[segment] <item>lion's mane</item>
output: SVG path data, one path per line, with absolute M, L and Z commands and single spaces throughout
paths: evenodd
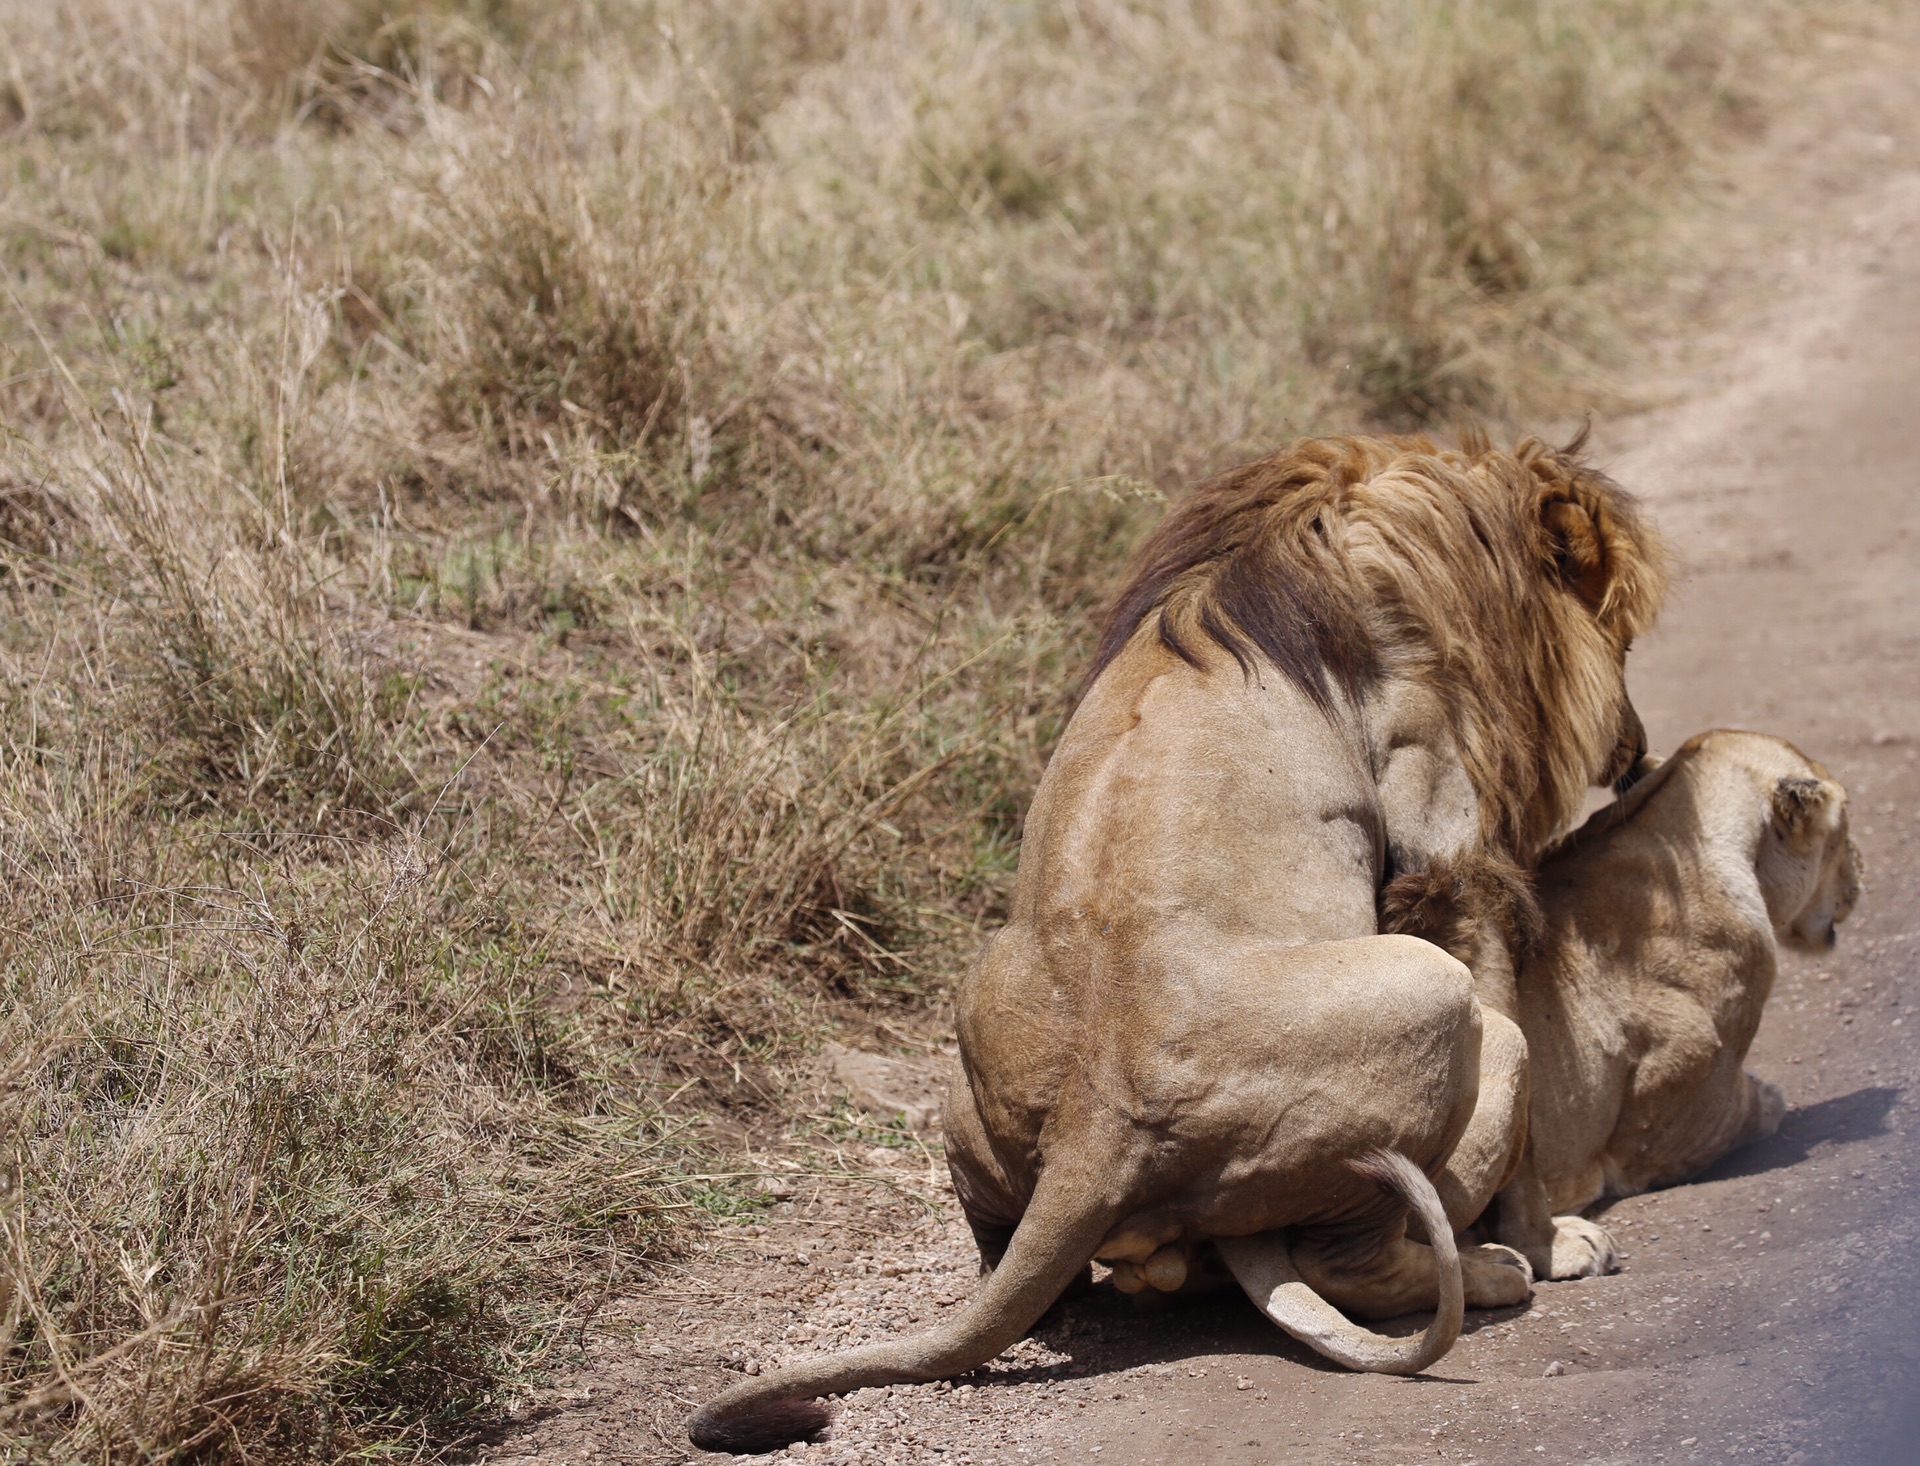
M 1616 736 L 1622 650 L 1652 622 L 1666 589 L 1665 553 L 1629 494 L 1580 458 L 1584 435 L 1559 450 L 1531 437 L 1506 453 L 1471 433 L 1459 449 L 1442 449 L 1427 437 L 1308 439 L 1208 480 L 1174 508 L 1143 546 L 1104 627 L 1092 675 L 1096 676 L 1151 616 L 1167 649 L 1197 667 L 1211 644 L 1257 678 L 1262 658 L 1330 713 L 1339 694 L 1354 703 L 1383 676 L 1418 678 L 1439 694 L 1480 801 L 1485 843 L 1528 866 L 1574 814 Z

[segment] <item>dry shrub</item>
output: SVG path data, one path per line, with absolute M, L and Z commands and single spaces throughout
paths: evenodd
M 417 125 L 423 104 L 465 105 L 494 85 L 486 73 L 511 70 L 510 47 L 524 28 L 512 0 L 79 0 L 57 6 L 13 0 L 4 16 L 11 53 L 0 87 L 0 120 L 58 137 L 120 138 L 146 150 L 162 150 L 185 137 L 219 146 L 241 131 L 272 131 L 291 120 L 339 128 L 365 122 L 408 130 Z
M 711 377 L 705 324 L 707 279 L 689 223 L 704 219 L 715 184 L 661 175 L 640 138 L 628 166 L 589 178 L 560 142 L 535 123 L 503 136 L 483 131 L 456 157 L 453 179 L 435 191 L 437 241 L 452 269 L 435 282 L 433 330 L 443 368 L 439 386 L 444 411 L 500 440 L 507 451 L 539 451 L 544 442 L 577 428 L 641 454 L 657 439 L 681 440 L 693 376 Z
M 23 477 L 0 477 L 0 547 L 38 559 L 58 557 L 70 542 L 74 516 L 64 500 L 48 483 Z
M 213 803 L 237 810 L 296 805 L 311 829 L 323 828 L 331 811 L 395 815 L 412 790 L 401 735 L 407 711 L 407 681 L 376 651 L 372 627 L 358 623 L 351 606 L 329 596 L 318 545 L 300 543 L 292 528 L 290 500 L 274 505 L 214 477 L 141 421 L 110 422 L 88 413 L 89 433 L 61 466 L 42 469 L 75 509 L 101 590 L 126 623 L 109 634 L 138 660 L 120 703 L 149 722 L 158 756 L 156 795 L 173 804 Z
M 891 823 L 953 767 L 979 755 L 978 743 L 942 752 L 926 747 L 913 708 L 831 709 L 820 692 L 772 717 L 753 720 L 708 686 L 662 700 L 659 742 L 630 756 L 633 772 L 590 784 L 566 808 L 570 863 L 583 862 L 589 878 L 575 886 L 575 916 L 553 928 L 570 935 L 583 960 L 599 971 L 638 969 L 637 979 L 622 983 L 651 1017 L 689 1019 L 740 1039 L 773 1042 L 822 986 L 872 997 L 924 991 L 907 882 L 899 869 L 907 839 Z
M 171 732 L 171 783 L 178 799 L 298 804 L 316 829 L 334 808 L 395 815 L 409 792 L 402 749 L 395 743 L 407 710 L 405 679 L 387 666 L 349 615 L 329 616 L 321 589 L 296 557 L 278 553 L 210 558 L 142 503 L 110 499 L 106 508 L 123 554 L 110 560 L 133 598 L 155 662 L 158 724 Z
M 367 119 L 391 126 L 412 125 L 418 99 L 462 106 L 491 85 L 484 73 L 504 66 L 503 32 L 512 26 L 512 6 L 482 0 L 270 0 L 231 0 L 230 32 L 234 48 L 229 64 L 271 110 L 339 127 Z
M 134 794 L 109 750 L 63 760 L 57 776 L 8 749 L 5 1047 L 0 1142 L 12 1189 L 0 1221 L 7 1349 L 0 1362 L 0 1437 L 90 1459 L 338 1458 L 379 1442 L 432 1446 L 486 1401 L 496 1379 L 555 1341 L 575 1300 L 645 1250 L 664 1173 L 657 1129 L 599 1085 L 568 1075 L 568 1045 L 542 1026 L 532 970 L 484 932 L 484 904 L 415 843 L 327 848 L 319 860 L 258 862 L 233 849 L 156 849 L 79 801 L 125 812 Z M 218 870 L 248 869 L 250 890 L 223 885 Z

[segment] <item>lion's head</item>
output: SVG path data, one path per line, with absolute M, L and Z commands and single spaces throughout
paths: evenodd
M 1585 434 L 1561 450 L 1529 438 L 1508 454 L 1474 434 L 1457 450 L 1443 450 L 1426 437 L 1309 439 L 1215 477 L 1179 504 L 1143 546 L 1134 574 L 1109 615 L 1094 665 L 1096 675 L 1151 617 L 1166 648 L 1198 667 L 1212 645 L 1257 677 L 1264 663 L 1288 678 L 1331 715 L 1341 702 L 1358 710 L 1387 679 L 1419 679 L 1440 698 L 1481 804 L 1484 839 L 1527 863 L 1575 816 L 1589 784 L 1614 784 L 1634 766 L 1646 742 L 1625 687 L 1625 652 L 1652 621 L 1665 591 L 1665 553 L 1628 494 L 1580 458 Z

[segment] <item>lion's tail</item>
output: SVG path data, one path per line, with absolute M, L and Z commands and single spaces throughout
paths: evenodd
M 831 1413 L 816 1397 L 895 1383 L 921 1382 L 965 1372 L 989 1361 L 1024 1336 L 1089 1262 L 1095 1249 L 1121 1217 L 1119 1207 L 1090 1199 L 1110 1197 L 1117 1157 L 1103 1154 L 1050 1161 L 1042 1170 L 1030 1202 L 1001 1261 L 968 1306 L 959 1315 L 923 1333 L 805 1361 L 734 1386 L 697 1412 L 688 1423 L 689 1439 L 703 1450 L 758 1454 L 810 1436 L 829 1424 Z
M 1399 1197 L 1424 1221 L 1434 1255 L 1438 1284 L 1438 1307 L 1425 1332 L 1402 1339 L 1374 1333 L 1353 1323 L 1311 1289 L 1294 1267 L 1284 1241 L 1275 1234 L 1216 1240 L 1216 1248 L 1239 1283 L 1262 1311 L 1285 1331 L 1336 1362 L 1358 1371 L 1414 1374 L 1443 1357 L 1459 1337 L 1465 1312 L 1460 1262 L 1452 1229 L 1431 1181 L 1410 1160 L 1394 1151 L 1378 1150 L 1349 1165 Z

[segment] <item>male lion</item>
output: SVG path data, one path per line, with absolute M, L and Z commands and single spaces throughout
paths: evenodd
M 1201 485 L 1151 536 L 1105 627 L 1092 681 L 1033 797 L 1011 914 L 957 994 L 963 1073 L 948 1102 L 948 1151 L 953 1180 L 991 1275 L 961 1316 L 923 1335 L 799 1364 L 730 1389 L 690 1422 L 695 1443 L 738 1450 L 810 1433 L 827 1418 L 811 1396 L 972 1369 L 1017 1340 L 1097 1255 L 1173 1284 L 1192 1244 L 1214 1240 L 1242 1283 L 1282 1326 L 1358 1368 L 1417 1370 L 1445 1351 L 1459 1330 L 1462 1284 L 1451 1232 L 1475 1219 L 1518 1164 L 1528 1100 L 1525 1046 L 1515 1022 L 1510 941 L 1531 910 L 1522 871 L 1576 812 L 1587 786 L 1619 778 L 1645 749 L 1623 682 L 1626 646 L 1652 620 L 1664 587 L 1661 552 L 1626 494 L 1575 456 L 1531 440 L 1504 454 L 1477 440 L 1450 452 L 1423 438 L 1309 439 Z M 1429 943 L 1379 932 L 1382 884 L 1439 870 L 1481 893 L 1465 968 Z M 1466 1295 L 1480 1304 L 1518 1301 L 1532 1284 L 1519 1257 L 1491 1248 L 1466 1259 Z M 1426 1335 L 1397 1342 L 1346 1325 L 1321 1299 L 1375 1317 L 1440 1306 Z M 1410 1204 L 1433 1246 L 1404 1236 Z
M 1859 895 L 1859 854 L 1848 834 L 1847 794 L 1825 769 L 1781 739 L 1724 729 L 1699 735 L 1569 838 L 1539 869 L 1546 938 L 1519 973 L 1520 1020 L 1527 1037 L 1535 1081 L 1527 1164 L 1498 1200 L 1499 1239 L 1530 1252 L 1578 1241 L 1546 1220 L 1555 1212 L 1575 1212 L 1607 1195 L 1623 1196 L 1682 1181 L 1738 1147 L 1774 1133 L 1785 1111 L 1782 1091 L 1742 1070 L 1776 973 L 1775 937 L 1804 948 L 1830 947 Z M 1612 1243 L 1600 1232 L 1601 1260 L 1555 1258 L 1555 1269 L 1597 1271 L 1612 1263 Z

